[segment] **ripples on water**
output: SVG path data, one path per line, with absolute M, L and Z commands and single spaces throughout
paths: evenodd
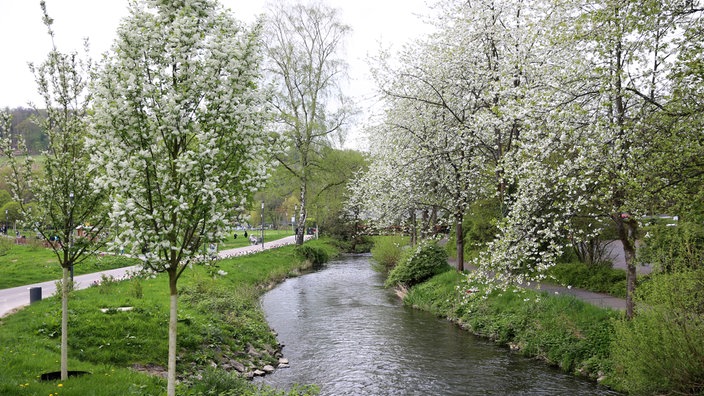
M 450 323 L 423 312 L 404 307 L 392 292 L 383 288 L 383 278 L 371 269 L 368 256 L 351 256 L 331 263 L 323 270 L 286 281 L 263 297 L 262 302 L 269 324 L 278 333 L 285 357 L 290 361 L 291 368 L 281 369 L 259 381 L 280 388 L 288 388 L 295 384 L 318 384 L 322 395 L 612 395 L 616 394 L 587 381 L 560 372 L 541 363 L 517 356 L 484 340 L 475 337 Z

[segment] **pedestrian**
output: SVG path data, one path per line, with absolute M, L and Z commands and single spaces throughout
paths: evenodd
M 245 230 L 244 234 L 244 238 L 248 238 L 248 234 L 246 230 Z
M 234 233 L 234 235 L 233 235 L 235 240 L 236 240 L 238 235 L 236 234 L 238 233 Z

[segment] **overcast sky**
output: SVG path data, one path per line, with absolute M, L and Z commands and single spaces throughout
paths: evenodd
M 373 92 L 373 86 L 369 81 L 366 57 L 377 53 L 380 46 L 398 49 L 411 38 L 428 30 L 419 17 L 429 13 L 425 0 L 320 0 L 331 6 L 340 8 L 343 21 L 353 28 L 345 49 L 350 64 L 351 90 L 354 97 L 367 100 Z M 31 101 L 41 106 L 32 74 L 27 66 L 28 62 L 41 63 L 52 46 L 41 19 L 40 0 L 0 0 L 0 96 L 0 108 L 26 106 Z M 83 39 L 87 37 L 90 43 L 92 58 L 99 59 L 101 54 L 109 49 L 115 37 L 115 32 L 120 20 L 127 15 L 127 0 L 46 0 L 48 12 L 53 19 L 57 45 L 60 51 L 65 52 L 82 49 Z M 247 22 L 253 21 L 256 15 L 264 11 L 266 0 L 220 0 L 224 5 L 232 10 L 237 19 Z M 358 146 L 360 142 L 351 142 L 351 146 Z

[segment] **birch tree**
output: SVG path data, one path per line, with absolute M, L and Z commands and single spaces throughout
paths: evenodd
M 46 117 L 41 120 L 41 127 L 48 137 L 48 148 L 43 154 L 43 162 L 35 164 L 32 156 L 16 157 L 15 152 L 27 154 L 26 146 L 19 136 L 15 146 L 9 133 L 9 123 L 2 129 L 2 151 L 8 156 L 11 169 L 8 184 L 27 226 L 37 231 L 45 241 L 50 241 L 50 246 L 63 270 L 61 284 L 61 353 L 60 370 L 61 380 L 68 380 L 68 302 L 73 280 L 73 268 L 92 255 L 104 242 L 102 231 L 107 219 L 104 193 L 93 188 L 92 179 L 98 171 L 90 159 L 90 150 L 86 145 L 88 130 L 87 116 L 90 100 L 87 90 L 91 65 L 89 57 L 82 58 L 77 52 L 67 53 L 60 52 L 54 42 L 53 21 L 48 15 L 45 2 L 41 1 L 43 20 L 52 43 L 52 48 L 45 61 L 38 65 L 30 64 L 46 111 Z M 82 226 L 81 236 L 76 233 L 77 226 Z
M 264 183 L 267 138 L 263 130 L 266 112 L 265 99 L 258 88 L 260 57 L 260 27 L 245 28 L 214 0 L 186 0 L 174 2 L 144 0 L 130 3 L 129 15 L 120 25 L 112 51 L 107 57 L 94 87 L 95 99 L 94 132 L 91 142 L 95 154 L 92 160 L 106 171 L 97 178 L 96 184 L 111 191 L 111 220 L 114 225 L 116 245 L 143 256 L 145 267 L 168 274 L 170 294 L 168 373 L 168 395 L 175 395 L 176 376 L 178 279 L 190 265 L 205 258 L 198 256 L 200 246 L 222 239 L 225 224 L 246 208 L 254 191 Z
M 310 183 L 317 165 L 321 147 L 332 144 L 335 138 L 341 138 L 344 126 L 352 113 L 348 98 L 343 94 L 340 84 L 345 77 L 347 66 L 341 56 L 342 45 L 351 28 L 342 23 L 337 10 L 319 3 L 308 5 L 300 4 L 288 5 L 284 3 L 281 7 L 271 9 L 266 31 L 267 73 L 273 84 L 275 93 L 272 100 L 277 128 L 287 149 L 284 155 L 278 155 L 277 159 L 298 180 L 300 204 L 297 222 L 300 226 L 295 241 L 300 245 L 304 239 L 304 230 L 307 216 Z

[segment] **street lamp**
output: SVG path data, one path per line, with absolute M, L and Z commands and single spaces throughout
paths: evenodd
M 264 211 L 265 205 L 264 201 L 262 201 L 261 206 L 261 235 L 262 251 L 264 248 Z

